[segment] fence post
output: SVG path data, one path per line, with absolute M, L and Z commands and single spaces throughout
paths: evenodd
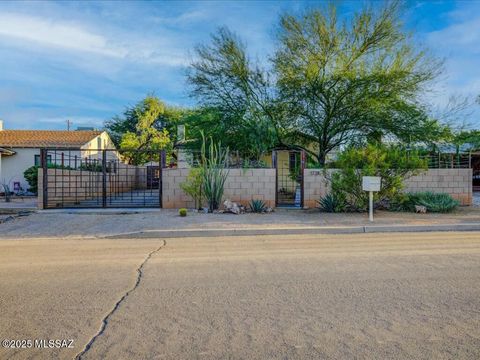
M 37 188 L 37 192 L 42 190 L 43 200 L 43 209 L 46 209 L 48 204 L 48 168 L 47 153 L 47 149 L 43 148 L 40 151 L 40 159 L 42 170 L 42 189 Z
M 161 150 L 159 154 L 159 207 L 163 209 L 163 168 L 165 167 L 166 163 L 166 154 L 164 150 Z
M 301 153 L 301 196 L 301 208 L 304 208 L 304 192 L 305 188 L 304 184 L 305 184 L 304 178 L 304 174 L 306 159 L 306 155 L 305 150 L 302 150 Z
M 106 154 L 106 150 L 102 150 L 102 207 L 106 209 L 107 203 L 107 179 Z
M 276 169 L 275 170 L 275 202 L 274 207 L 278 206 L 278 188 L 277 190 L 278 184 L 278 178 L 277 159 L 277 154 L 276 150 L 273 150 L 272 153 L 272 168 Z

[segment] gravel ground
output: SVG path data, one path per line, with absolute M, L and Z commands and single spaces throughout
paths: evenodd
M 267 214 L 245 214 L 241 215 L 225 214 L 211 214 L 191 213 L 185 218 L 179 217 L 177 210 L 164 210 L 149 212 L 131 213 L 125 214 L 99 211 L 63 213 L 44 211 L 1 224 L 0 225 L 0 238 L 59 237 L 101 237 L 152 230 L 185 229 L 233 229 L 256 228 L 292 228 L 301 227 L 370 225 L 367 214 L 354 213 L 348 214 L 336 214 L 322 213 L 313 209 L 308 211 L 279 209 L 275 213 Z M 480 223 L 480 208 L 461 208 L 452 214 L 424 214 L 402 213 L 380 211 L 376 212 L 374 225 L 418 225 Z
M 0 304 L 1 308 L 0 337 L 42 338 L 63 337 L 76 339 L 75 350 L 0 350 L 0 358 L 67 358 L 79 353 L 91 342 L 81 358 L 88 359 L 336 359 L 352 358 L 472 359 L 480 359 L 480 233 L 465 233 L 387 234 L 231 237 L 168 239 L 163 247 L 163 240 L 38 240 L 0 241 Z

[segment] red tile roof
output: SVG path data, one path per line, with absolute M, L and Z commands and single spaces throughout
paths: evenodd
M 67 131 L 45 130 L 0 130 L 0 147 L 15 148 L 17 147 L 22 148 L 57 147 L 78 148 L 85 144 L 103 132 L 101 131 Z

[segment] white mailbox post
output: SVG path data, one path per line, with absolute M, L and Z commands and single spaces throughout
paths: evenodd
M 363 176 L 362 181 L 362 189 L 369 192 L 369 219 L 372 223 L 373 219 L 373 192 L 377 192 L 380 191 L 381 187 L 381 177 L 371 176 Z

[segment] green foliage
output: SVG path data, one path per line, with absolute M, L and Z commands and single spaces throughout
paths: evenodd
M 148 99 L 154 99 L 156 102 L 161 103 L 159 99 L 153 96 L 149 96 L 135 105 L 126 108 L 122 115 L 113 117 L 112 119 L 105 122 L 105 127 L 115 145 L 119 148 L 124 134 L 137 132 L 137 126 L 141 121 L 140 117 L 145 111 L 145 101 Z M 162 132 L 166 130 L 172 142 L 176 142 L 176 129 L 178 124 L 182 122 L 184 118 L 190 111 L 186 109 L 167 105 L 162 103 L 163 111 L 159 112 L 157 117 L 153 120 L 152 127 L 157 130 Z
M 419 170 L 427 168 L 426 160 L 422 160 L 415 152 L 408 153 L 401 149 L 394 147 L 390 147 L 383 145 L 374 145 L 370 144 L 362 148 L 350 148 L 341 153 L 336 162 L 336 166 L 340 169 L 332 174 L 332 192 L 337 196 L 344 198 L 349 209 L 355 211 L 366 211 L 368 204 L 368 193 L 362 190 L 362 176 L 380 176 L 382 179 L 381 191 L 374 193 L 374 201 L 377 204 L 386 200 L 392 200 L 399 196 L 403 188 L 403 180 L 415 174 Z
M 192 116 L 190 120 L 190 126 L 192 130 L 198 133 L 203 130 L 206 136 L 216 141 L 220 141 L 230 148 L 240 151 L 243 156 L 250 157 L 257 160 L 278 143 L 279 135 L 275 120 L 279 115 L 279 109 L 272 97 L 271 89 L 272 85 L 268 75 L 257 63 L 253 63 L 247 56 L 245 46 L 232 32 L 225 28 L 221 28 L 212 36 L 210 45 L 201 45 L 196 48 L 196 60 L 192 63 L 188 76 L 192 96 L 198 99 L 203 108 Z
M 41 166 L 31 166 L 24 171 L 24 177 L 29 185 L 29 189 L 28 190 L 33 193 L 37 193 L 38 191 L 38 170 Z M 60 169 L 71 170 L 73 169 L 69 166 L 61 166 L 63 165 L 49 163 L 48 166 L 49 169 Z
M 263 213 L 267 211 L 267 207 L 265 203 L 261 200 L 256 199 L 252 199 L 249 204 L 249 205 L 251 212 L 256 213 Z
M 344 144 L 362 144 L 381 141 L 383 137 L 395 138 L 407 143 L 432 141 L 444 136 L 445 128 L 427 116 L 427 112 L 421 101 L 427 85 L 442 69 L 441 63 L 427 55 L 410 34 L 405 32 L 401 19 L 400 2 L 393 1 L 381 6 L 365 6 L 343 21 L 337 14 L 336 4 L 332 2 L 329 7 L 310 9 L 298 16 L 287 14 L 281 17 L 277 34 L 278 40 L 270 67 L 263 67 L 249 58 L 245 44 L 226 28 L 221 28 L 213 35 L 209 44 L 198 46 L 188 77 L 192 95 L 207 109 L 207 114 L 201 112 L 194 115 L 193 127 L 197 133 L 202 130 L 216 141 L 221 140 L 231 148 L 240 150 L 244 156 L 259 157 L 274 146 L 291 145 L 306 149 L 323 168 L 328 153 Z
M 187 215 L 187 209 L 185 208 L 180 208 L 179 211 L 179 216 L 184 217 L 188 216 Z
M 340 194 L 329 193 L 318 201 L 317 200 L 320 210 L 324 212 L 333 213 L 344 212 L 346 209 L 346 203 L 344 197 Z
M 299 16 L 285 15 L 281 19 L 278 37 L 280 44 L 275 53 L 274 63 L 278 81 L 277 85 L 282 102 L 288 104 L 290 117 L 289 122 L 294 124 L 296 140 L 316 147 L 318 161 L 323 164 L 327 153 L 340 145 L 362 140 L 364 144 L 373 138 L 378 139 L 386 135 L 407 141 L 425 141 L 433 136 L 436 122 L 429 119 L 419 101 L 425 85 L 436 76 L 440 69 L 439 62 L 427 57 L 421 49 L 415 49 L 415 41 L 403 29 L 398 2 L 391 2 L 382 7 L 365 7 L 343 22 L 338 16 L 336 7 L 332 2 L 328 8 L 311 10 Z
M 203 198 L 203 179 L 204 181 L 203 172 L 203 168 L 192 168 L 187 176 L 186 181 L 180 184 L 181 189 L 194 200 L 195 208 L 198 209 L 201 207 Z
M 39 166 L 34 166 L 27 168 L 24 172 L 24 177 L 27 182 L 29 185 L 29 191 L 35 193 L 37 193 L 38 189 L 38 170 Z
M 135 150 L 145 150 L 158 151 L 166 149 L 171 149 L 172 145 L 168 132 L 165 128 L 161 130 L 157 129 L 154 125 L 157 120 L 165 111 L 164 105 L 157 97 L 148 96 L 139 104 L 135 107 L 134 111 L 136 122 L 135 131 L 128 131 L 123 134 L 120 141 L 120 147 L 122 151 L 122 155 L 132 164 L 139 165 L 143 164 L 151 160 L 151 155 L 144 152 L 138 152 Z
M 103 171 L 102 164 L 98 162 L 86 162 L 88 163 L 83 163 L 79 166 L 79 170 L 85 171 L 96 172 L 101 172 Z
M 202 133 L 203 142 L 201 152 L 202 162 L 203 192 L 208 204 L 210 213 L 218 209 L 223 197 L 224 189 L 224 185 L 228 175 L 228 171 L 226 168 L 228 152 L 228 148 L 222 150 L 221 143 L 215 144 L 211 140 L 207 152 L 206 147 L 207 147 L 205 138 Z
M 408 193 L 404 195 L 400 201 L 397 201 L 394 206 L 394 209 L 400 211 L 408 211 L 415 212 L 415 205 L 426 206 L 427 212 L 442 213 L 450 212 L 454 210 L 459 206 L 459 202 L 451 197 L 448 193 L 444 193 L 420 192 L 418 193 Z

